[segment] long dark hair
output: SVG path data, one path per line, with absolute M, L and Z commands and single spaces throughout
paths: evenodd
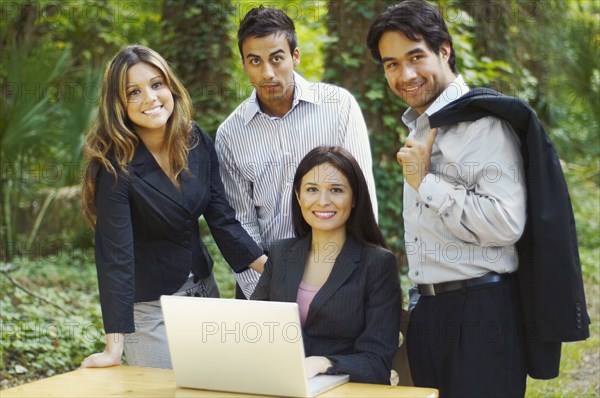
M 362 171 L 354 157 L 344 148 L 336 146 L 319 146 L 310 151 L 301 161 L 296 171 L 293 182 L 292 205 L 292 220 L 295 233 L 297 237 L 305 237 L 311 233 L 311 226 L 304 220 L 297 196 L 300 190 L 302 178 L 315 167 L 327 163 L 331 164 L 347 178 L 352 189 L 354 205 L 352 209 L 346 225 L 347 234 L 353 237 L 362 243 L 387 248 L 384 239 L 376 222 L 366 180 Z
M 424 40 L 431 51 L 438 55 L 440 47 L 444 42 L 448 42 L 451 50 L 448 63 L 452 72 L 456 75 L 455 61 L 456 63 L 455 54 L 452 43 L 452 39 L 442 15 L 438 11 L 435 7 L 421 0 L 406 0 L 394 6 L 391 6 L 376 18 L 369 30 L 367 40 L 367 46 L 371 52 L 372 56 L 377 62 L 381 63 L 382 59 L 379 50 L 379 41 L 384 33 L 390 31 L 397 31 L 402 33 L 409 39 L 413 41 Z

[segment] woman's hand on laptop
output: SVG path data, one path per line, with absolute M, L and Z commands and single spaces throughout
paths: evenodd
M 121 363 L 121 358 L 123 351 L 125 334 L 119 333 L 108 333 L 106 336 L 106 346 L 103 352 L 93 354 L 84 359 L 80 366 L 81 368 L 96 367 L 108 367 L 118 365 Z
M 327 371 L 333 364 L 329 359 L 323 356 L 311 356 L 305 358 L 305 370 L 307 378 L 311 378 L 318 374 L 322 373 L 326 373 Z

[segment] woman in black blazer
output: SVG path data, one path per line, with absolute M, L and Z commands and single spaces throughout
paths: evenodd
M 161 295 L 219 296 L 212 272 L 213 262 L 200 238 L 198 218 L 203 215 L 221 252 L 234 271 L 239 272 L 251 267 L 261 272 L 266 258 L 235 218 L 235 212 L 227 203 L 219 172 L 217 157 L 211 140 L 191 119 L 192 107 L 189 95 L 164 59 L 151 49 L 140 46 L 130 46 L 118 53 L 108 65 L 104 77 L 97 120 L 86 138 L 85 155 L 88 163 L 83 183 L 83 207 L 95 230 L 95 254 L 106 341 L 105 351 L 91 355 L 83 361 L 82 367 L 101 367 L 119 364 L 124 350 L 128 363 L 140 366 L 171 367 L 159 299 Z
M 353 156 L 341 147 L 317 147 L 306 155 L 299 165 L 293 181 L 292 214 L 296 238 L 276 242 L 269 252 L 269 258 L 252 299 L 293 302 L 298 302 L 305 346 L 307 378 L 319 373 L 338 374 L 350 374 L 350 381 L 389 384 L 393 357 L 398 347 L 401 307 L 401 293 L 395 255 L 385 248 L 384 240 L 375 220 L 364 176 Z

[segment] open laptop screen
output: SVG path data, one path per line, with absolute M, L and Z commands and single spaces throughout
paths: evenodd
M 161 301 L 171 356 L 177 385 L 181 387 L 271 395 L 304 397 L 316 395 L 348 380 L 348 375 L 334 376 L 319 375 L 315 380 L 311 379 L 311 385 L 323 380 L 327 386 L 316 386 L 316 390 L 310 391 L 304 368 L 304 348 L 297 304 L 292 303 L 172 296 L 162 296 Z

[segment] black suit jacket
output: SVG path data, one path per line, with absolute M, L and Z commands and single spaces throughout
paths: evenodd
M 330 276 L 315 296 L 310 306 L 303 330 L 303 336 L 306 356 L 326 356 L 335 363 L 328 373 L 350 374 L 350 381 L 372 383 L 389 384 L 393 356 L 397 351 L 400 326 L 401 294 L 395 256 L 391 251 L 377 247 L 364 245 L 349 236 L 336 260 Z M 302 239 L 290 239 L 276 242 L 271 248 L 266 266 L 254 293 L 252 299 L 288 302 L 295 302 L 299 286 L 303 276 L 307 257 L 310 251 L 311 235 Z
M 97 222 L 95 232 L 95 254 L 105 332 L 130 333 L 134 331 L 133 302 L 158 300 L 161 295 L 174 293 L 183 285 L 191 271 L 199 278 L 210 276 L 213 262 L 200 238 L 198 219 L 203 214 L 215 240 L 226 260 L 236 272 L 244 271 L 249 264 L 261 255 L 262 251 L 248 235 L 235 218 L 235 211 L 228 205 L 220 177 L 217 158 L 212 140 L 194 124 L 193 138 L 196 144 L 188 155 L 189 174 L 184 173 L 180 176 L 181 191 L 174 185 L 160 167 L 151 153 L 140 140 L 126 173 L 119 171 L 117 180 L 105 168 L 100 168 L 97 176 L 96 189 Z
M 525 163 L 527 194 L 527 221 L 522 237 L 516 244 L 519 261 L 519 279 L 527 345 L 527 360 L 528 372 L 531 377 L 544 379 L 558 376 L 560 360 L 560 342 L 583 340 L 589 337 L 589 318 L 586 308 L 573 212 L 569 195 L 558 157 L 540 122 L 531 108 L 521 100 L 503 95 L 493 90 L 476 88 L 431 116 L 429 120 L 432 127 L 471 121 L 490 115 L 503 119 L 510 123 L 520 139 L 522 156 Z

